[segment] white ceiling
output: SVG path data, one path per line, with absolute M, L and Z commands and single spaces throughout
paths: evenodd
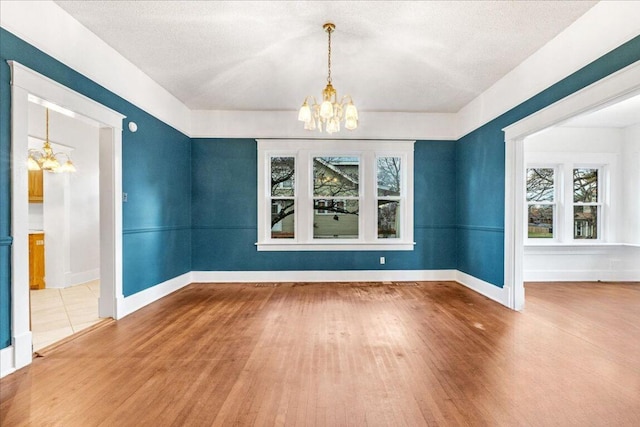
M 327 37 L 321 26 L 329 20 L 338 27 L 332 37 L 332 78 L 339 95 L 350 93 L 361 111 L 456 112 L 557 35 L 594 5 L 594 1 L 427 1 L 420 2 L 354 1 L 55 1 L 65 10 L 190 108 L 212 110 L 296 110 L 306 95 L 318 96 L 326 83 L 327 65 Z
M 640 94 L 605 107 L 596 111 L 587 113 L 573 118 L 562 124 L 563 127 L 610 127 L 623 128 L 637 124 L 640 124 Z

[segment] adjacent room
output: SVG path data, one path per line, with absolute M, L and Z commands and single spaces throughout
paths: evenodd
M 261 425 L 373 426 L 470 425 L 640 425 L 640 20 L 640 1 L 343 1 L 198 2 L 194 1 L 1 1 L 0 10 L 0 425 Z
M 39 99 L 32 96 L 28 107 L 29 147 L 30 158 L 43 164 L 44 146 L 48 145 L 61 160 L 58 168 L 69 167 L 75 163 L 82 164 L 81 170 L 73 166 L 72 173 L 62 170 L 43 170 L 39 165 L 28 169 L 28 201 L 30 317 L 34 353 L 100 322 L 98 307 L 98 298 L 100 294 L 100 256 L 98 128 L 60 108 L 56 109 Z

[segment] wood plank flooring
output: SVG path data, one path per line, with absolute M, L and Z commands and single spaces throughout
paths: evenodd
M 75 339 L 34 360 L 32 365 L 0 380 L 0 426 L 20 426 L 414 426 L 640 426 L 640 284 L 527 284 L 527 305 L 524 313 L 513 312 L 453 282 L 421 282 L 417 283 L 292 283 L 269 286 L 250 284 L 193 284 L 123 319 Z

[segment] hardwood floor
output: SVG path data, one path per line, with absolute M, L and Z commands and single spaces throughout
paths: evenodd
M 275 285 L 235 284 L 193 284 L 133 314 L 56 348 L 28 367 L 0 380 L 0 425 L 111 426 L 251 426 L 294 425 L 305 426 L 462 426 L 640 426 L 640 284 L 527 284 L 527 306 L 523 313 L 513 312 L 453 282 L 422 282 L 418 283 L 284 284 Z

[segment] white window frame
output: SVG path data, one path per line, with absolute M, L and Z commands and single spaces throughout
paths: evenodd
M 570 214 L 572 218 L 571 231 L 571 239 L 575 241 L 586 241 L 597 242 L 602 240 L 601 234 L 604 228 L 602 225 L 602 215 L 604 211 L 602 201 L 604 197 L 603 190 L 605 187 L 603 184 L 603 177 L 604 179 L 606 165 L 592 165 L 574 164 L 570 172 L 571 178 L 571 197 Z M 573 174 L 575 169 L 593 169 L 597 170 L 598 181 L 597 184 L 597 202 L 586 203 L 580 202 L 574 202 L 574 187 Z M 597 239 L 575 239 L 575 227 L 574 208 L 578 206 L 588 206 L 595 207 L 597 214 L 596 231 Z
M 573 246 L 605 244 L 616 241 L 615 218 L 616 202 L 612 203 L 612 189 L 619 184 L 615 175 L 610 172 L 617 169 L 618 158 L 616 154 L 610 153 L 541 152 L 525 153 L 524 184 L 524 225 L 528 223 L 528 213 L 526 197 L 526 170 L 532 168 L 555 168 L 555 183 L 556 209 L 554 221 L 554 238 L 529 238 L 527 226 L 523 227 L 525 246 L 569 245 Z M 573 170 L 578 168 L 591 169 L 598 169 L 598 208 L 597 239 L 574 239 L 574 226 L 573 207 L 582 204 L 573 202 Z
M 525 232 L 525 240 L 536 242 L 540 241 L 549 242 L 558 242 L 559 231 L 563 228 L 562 222 L 564 215 L 563 216 L 562 195 L 563 169 L 562 165 L 554 164 L 530 164 L 525 167 L 525 177 L 524 181 L 525 187 L 524 193 L 525 197 L 525 225 L 527 226 Z M 527 171 L 530 169 L 553 169 L 554 173 L 554 181 L 553 202 L 526 201 Z M 530 238 L 528 235 L 528 208 L 533 205 L 544 205 L 553 207 L 553 234 L 552 238 Z
M 315 140 L 273 140 L 258 140 L 258 189 L 257 193 L 258 215 L 258 233 L 256 246 L 259 251 L 300 251 L 311 250 L 315 251 L 332 250 L 358 251 L 375 250 L 413 250 L 415 246 L 413 220 L 414 141 Z M 356 157 L 360 158 L 359 171 L 359 237 L 355 239 L 313 239 L 313 157 L 335 157 L 337 156 Z M 272 156 L 295 157 L 295 195 L 296 209 L 294 213 L 295 234 L 293 239 L 271 239 L 270 204 L 270 160 Z M 378 238 L 377 225 L 377 157 L 400 157 L 402 164 L 402 175 L 400 205 L 400 238 Z

